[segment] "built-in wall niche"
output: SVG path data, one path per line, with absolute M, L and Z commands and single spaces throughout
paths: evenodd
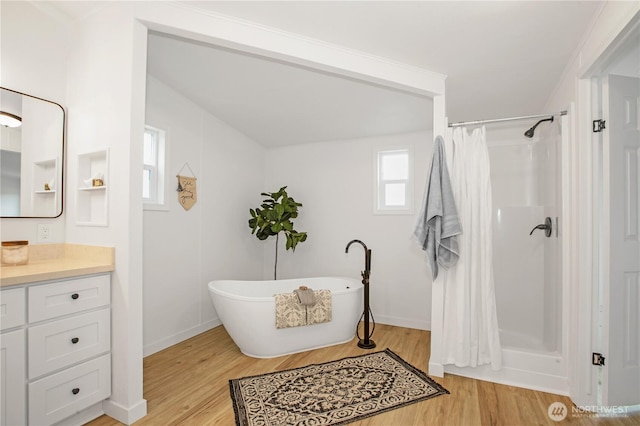
M 32 207 L 33 215 L 45 217 L 55 216 L 58 204 L 56 204 L 61 193 L 58 186 L 62 183 L 57 181 L 59 175 L 58 171 L 59 163 L 58 157 L 50 159 L 34 162 L 33 167 L 32 188 L 33 186 Z
M 76 209 L 77 213 L 77 217 L 76 221 L 78 225 L 95 226 L 108 226 L 108 189 L 109 179 L 108 175 L 109 163 L 108 149 L 103 150 L 86 153 L 78 156 L 78 172 Z

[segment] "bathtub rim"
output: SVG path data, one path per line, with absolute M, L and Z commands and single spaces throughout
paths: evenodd
M 335 291 L 331 290 L 332 295 L 338 295 L 356 292 L 364 288 L 364 284 L 358 279 L 354 277 L 340 276 L 320 276 L 318 277 L 308 277 L 292 278 L 273 280 L 250 280 L 228 279 L 210 280 L 207 285 L 209 291 L 214 293 L 219 296 L 237 300 L 256 302 L 275 302 L 275 296 L 248 296 L 227 292 L 215 287 L 214 284 L 218 282 L 228 282 L 235 283 L 239 285 L 243 283 L 251 284 L 260 283 L 275 283 L 282 284 L 288 282 L 297 282 L 307 280 L 338 279 L 347 281 L 353 283 L 354 287 Z M 319 291 L 322 288 L 314 288 Z

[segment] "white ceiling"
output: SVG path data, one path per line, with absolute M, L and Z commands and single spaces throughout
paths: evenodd
M 430 127 L 432 122 L 432 101 L 427 98 L 277 61 L 240 53 L 151 32 L 148 43 L 148 73 L 184 95 L 214 115 L 265 146 L 277 146 L 420 131 Z
M 283 1 L 202 1 L 178 2 L 207 13 L 220 13 L 380 56 L 447 75 L 447 112 L 450 122 L 546 113 L 542 110 L 601 6 L 599 1 Z M 415 131 L 430 127 L 430 101 L 416 96 L 301 68 L 159 34 L 150 34 L 148 71 L 230 124 L 267 146 Z M 77 17 L 88 9 L 72 4 L 85 2 L 60 2 L 63 11 Z

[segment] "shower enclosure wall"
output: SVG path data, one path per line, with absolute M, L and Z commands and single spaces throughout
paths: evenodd
M 525 137 L 523 132 L 538 120 L 519 120 L 485 125 L 490 158 L 493 207 L 493 238 L 495 291 L 500 338 L 503 351 L 503 369 L 494 372 L 489 366 L 471 368 L 460 368 L 450 365 L 445 365 L 445 372 L 529 388 L 564 394 L 568 393 L 567 367 L 563 349 L 561 229 L 561 177 L 559 170 L 562 142 L 563 117 L 556 116 L 554 122 L 546 122 L 538 126 L 532 139 Z M 544 224 L 546 216 L 551 219 L 552 230 L 548 238 L 543 229 L 534 229 L 537 225 Z

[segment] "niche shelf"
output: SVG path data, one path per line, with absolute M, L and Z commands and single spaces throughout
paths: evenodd
M 108 149 L 78 155 L 78 174 L 77 189 L 76 210 L 77 216 L 76 221 L 77 225 L 92 226 L 108 226 L 108 168 L 109 160 Z M 99 178 L 101 181 L 94 180 Z
M 48 216 L 55 215 L 58 198 L 57 188 L 58 182 L 56 182 L 58 171 L 58 158 L 53 158 L 34 162 L 33 167 L 32 186 L 33 190 L 32 205 L 34 216 Z

